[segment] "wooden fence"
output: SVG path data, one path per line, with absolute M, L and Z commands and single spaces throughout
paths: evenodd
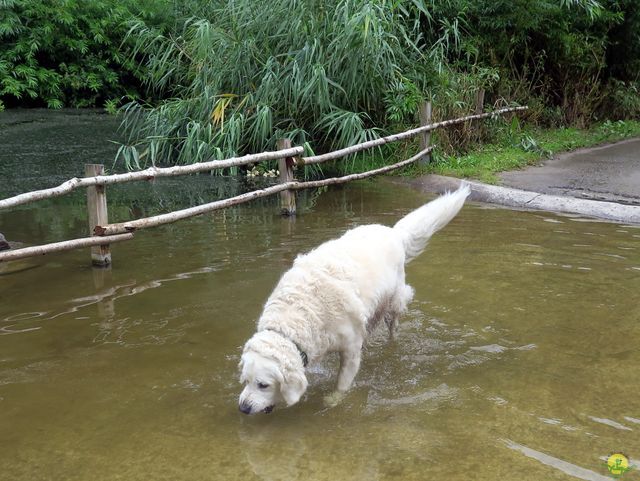
M 86 164 L 84 177 L 71 179 L 55 187 L 21 194 L 0 201 L 0 210 L 32 202 L 64 195 L 76 189 L 86 188 L 90 237 L 69 240 L 37 246 L 10 250 L 0 252 L 0 262 L 13 260 L 84 247 L 91 247 L 92 264 L 96 266 L 107 266 L 111 264 L 110 244 L 132 239 L 135 231 L 161 225 L 250 201 L 254 199 L 280 193 L 281 213 L 288 215 L 296 214 L 295 191 L 299 190 L 349 182 L 396 170 L 427 157 L 433 148 L 430 144 L 430 132 L 436 129 L 467 122 L 524 110 L 528 107 L 511 107 L 485 113 L 479 113 L 441 122 L 431 123 L 431 103 L 424 103 L 420 111 L 421 126 L 404 132 L 365 142 L 321 155 L 303 157 L 303 147 L 292 147 L 288 138 L 278 141 L 277 150 L 221 160 L 216 160 L 189 165 L 164 168 L 153 167 L 140 171 L 105 176 L 102 164 Z M 277 159 L 279 163 L 279 184 L 232 197 L 160 215 L 114 224 L 109 224 L 105 186 L 120 183 L 191 174 L 218 169 L 257 163 Z M 368 149 L 412 137 L 421 135 L 420 151 L 409 159 L 387 166 L 362 173 L 314 181 L 297 182 L 292 175 L 294 166 L 315 164 L 337 159 Z

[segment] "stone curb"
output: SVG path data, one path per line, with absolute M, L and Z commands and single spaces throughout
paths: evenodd
M 608 202 L 545 194 L 522 190 L 485 184 L 474 181 L 465 181 L 473 188 L 469 200 L 500 205 L 517 208 L 577 214 L 617 222 L 633 224 L 640 224 L 640 206 L 626 205 L 613 202 Z M 426 192 L 439 193 L 457 189 L 462 181 L 460 179 L 436 175 L 428 175 L 400 183 L 407 183 L 413 187 Z

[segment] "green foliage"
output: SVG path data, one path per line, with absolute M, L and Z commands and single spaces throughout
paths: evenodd
M 384 98 L 385 110 L 387 115 L 387 119 L 392 123 L 401 124 L 407 119 L 411 119 L 418 110 L 421 103 L 424 99 L 424 95 L 415 84 L 408 79 L 404 78 L 400 78 L 389 85 Z
M 485 103 L 498 107 L 515 103 L 530 104 L 529 120 L 545 124 L 584 126 L 606 113 L 628 119 L 637 114 L 640 100 L 634 80 L 609 78 L 616 70 L 609 62 L 613 46 L 640 35 L 640 22 L 630 0 L 476 0 L 389 1 L 343 0 L 300 2 L 276 0 L 267 8 L 253 0 L 192 0 L 182 8 L 187 19 L 179 22 L 170 36 L 139 21 L 130 29 L 129 38 L 135 41 L 134 55 L 143 58 L 148 88 L 167 99 L 155 107 L 135 102 L 126 106 L 124 128 L 128 137 L 119 154 L 128 166 L 140 167 L 148 163 L 184 163 L 273 148 L 276 137 L 288 137 L 298 144 L 311 142 L 316 150 L 324 151 L 375 138 L 383 133 L 415 125 L 417 108 L 424 99 L 433 100 L 435 121 L 466 114 L 475 109 L 478 89 L 486 89 Z M 435 133 L 436 140 L 448 153 L 467 149 L 491 131 L 463 125 Z M 340 165 L 357 170 L 355 157 Z M 627 48 L 637 61 L 639 51 Z
M 541 147 L 536 139 L 532 135 L 524 133 L 520 141 L 520 148 L 525 152 L 531 152 L 536 153 L 542 156 L 549 157 L 551 156 L 552 152 Z
M 503 99 L 531 105 L 530 119 L 555 124 L 587 125 L 603 111 L 607 90 L 607 78 L 612 75 L 621 75 L 623 80 L 633 80 L 629 66 L 637 66 L 640 61 L 640 17 L 635 0 L 475 0 L 434 0 L 429 20 L 424 22 L 424 32 L 427 39 L 439 34 L 438 27 L 454 18 L 458 27 L 459 48 L 449 50 L 449 61 L 459 71 L 467 71 L 470 66 L 481 66 L 497 69 L 500 80 L 495 85 L 492 93 L 495 100 Z M 637 79 L 638 68 L 634 71 Z
M 605 98 L 603 111 L 606 112 L 606 117 L 617 119 L 629 119 L 640 118 L 640 81 L 634 81 L 626 82 L 615 79 L 611 79 L 605 91 Z
M 622 21 L 615 25 L 609 32 L 609 44 L 607 50 L 607 63 L 610 76 L 624 82 L 636 82 L 640 81 L 640 11 L 637 0 L 617 0 L 610 3 L 622 17 Z
M 259 2 L 255 0 L 95 0 L 0 0 L 0 109 L 16 106 L 103 106 L 109 113 L 123 112 L 125 140 L 117 157 L 132 169 L 151 164 L 185 163 L 273 149 L 277 138 L 286 137 L 319 153 L 415 126 L 420 102 L 432 100 L 435 121 L 474 112 L 479 88 L 486 90 L 484 108 L 527 103 L 527 120 L 536 125 L 581 127 L 606 120 L 631 119 L 640 117 L 640 11 L 635 0 L 325 0 Z M 443 156 L 472 150 L 480 142 L 505 142 L 532 155 L 544 155 L 548 149 L 534 136 L 523 136 L 520 126 L 491 121 L 482 128 L 467 123 L 434 133 L 434 142 L 443 148 Z M 409 157 L 408 144 L 356 155 L 327 168 L 336 170 L 361 170 L 390 158 Z
M 171 162 L 184 163 L 274 148 L 275 138 L 286 137 L 300 145 L 310 140 L 318 151 L 342 147 L 377 137 L 390 124 L 414 123 L 418 103 L 438 80 L 435 63 L 422 53 L 418 19 L 420 2 L 347 0 L 298 2 L 275 0 L 266 5 L 256 1 L 211 1 L 205 18 L 189 18 L 174 35 L 166 36 L 142 23 L 132 26 L 129 37 L 137 42 L 133 54 L 143 56 L 149 88 L 169 98 L 153 108 L 136 102 L 126 106 L 124 127 L 129 137 L 119 153 L 128 165 Z
M 80 0 L 2 0 L 0 4 L 0 100 L 8 106 L 20 105 L 33 106 L 45 105 L 50 108 L 60 108 L 64 106 L 82 107 L 99 105 L 107 99 L 136 94 L 135 86 L 139 83 L 135 78 L 138 73 L 138 67 L 120 46 L 127 30 L 126 22 L 136 17 L 144 18 L 154 24 L 154 18 L 140 9 L 133 0 L 123 2 L 115 0 L 88 1 Z M 147 7 L 156 12 L 162 12 L 161 6 L 167 2 L 159 1 L 146 2 Z

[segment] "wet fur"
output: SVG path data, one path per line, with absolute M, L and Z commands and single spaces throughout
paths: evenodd
M 291 405 L 297 403 L 306 390 L 307 384 L 303 363 L 297 345 L 306 353 L 310 362 L 318 360 L 329 352 L 340 352 L 341 365 L 336 388 L 336 393 L 344 393 L 349 389 L 359 368 L 363 343 L 369 334 L 383 321 L 393 336 L 398 320 L 413 297 L 413 289 L 405 283 L 405 263 L 421 253 L 432 234 L 444 226 L 457 214 L 469 192 L 468 186 L 455 192 L 441 197 L 404 217 L 393 228 L 380 225 L 369 225 L 357 227 L 347 232 L 340 238 L 328 241 L 307 254 L 298 256 L 290 270 L 283 275 L 265 305 L 254 336 L 245 344 L 241 361 L 241 380 L 245 385 L 239 401 L 242 412 L 252 413 L 264 411 L 277 404 Z M 257 383 L 268 384 L 270 389 L 261 389 Z

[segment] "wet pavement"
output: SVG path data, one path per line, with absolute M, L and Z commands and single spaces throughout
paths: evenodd
M 576 198 L 620 203 L 631 205 L 640 205 L 640 138 L 635 138 L 608 145 L 585 149 L 559 155 L 539 166 L 530 167 L 523 170 L 506 172 L 500 175 L 501 185 L 546 194 L 575 197 Z

